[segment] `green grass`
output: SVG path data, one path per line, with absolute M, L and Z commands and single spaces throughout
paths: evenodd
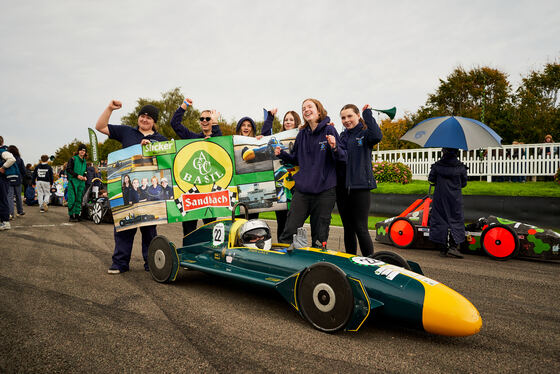
M 368 228 L 371 230 L 375 229 L 375 225 L 377 222 L 385 220 L 388 217 L 378 217 L 370 216 L 368 219 Z M 337 226 L 342 227 L 342 223 L 339 214 L 333 213 L 331 217 L 331 226 Z M 262 219 L 276 220 L 275 212 L 259 212 L 259 218 Z M 309 223 L 309 218 L 304 222 Z
M 504 182 L 494 182 L 490 183 L 483 181 L 469 181 L 467 185 L 463 190 L 463 195 L 481 195 L 504 196 L 528 196 L 551 197 L 560 197 L 560 185 L 550 182 L 528 182 L 524 183 Z M 373 193 L 386 194 L 417 194 L 422 195 L 428 193 L 429 183 L 426 181 L 413 180 L 411 183 L 404 185 L 397 183 L 378 183 L 378 188 L 372 191 Z

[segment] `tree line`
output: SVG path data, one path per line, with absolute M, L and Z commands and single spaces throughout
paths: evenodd
M 511 144 L 514 140 L 526 143 L 538 143 L 543 141 L 546 134 L 551 134 L 557 142 L 560 137 L 560 62 L 545 63 L 542 69 L 530 72 L 522 78 L 519 87 L 513 88 L 506 73 L 490 67 L 477 67 L 467 70 L 460 66 L 455 68 L 446 78 L 439 80 L 439 86 L 434 93 L 429 94 L 425 104 L 414 113 L 405 113 L 403 117 L 393 120 L 385 119 L 380 122 L 384 140 L 380 143 L 380 149 L 392 149 L 415 148 L 419 146 L 398 139 L 415 124 L 432 117 L 453 115 L 477 119 L 490 127 L 502 137 L 502 144 Z M 170 139 L 177 137 L 170 124 L 173 114 L 183 101 L 185 96 L 178 87 L 163 93 L 161 99 L 139 98 L 133 111 L 122 117 L 121 123 L 130 126 L 137 126 L 137 114 L 141 107 L 147 104 L 155 105 L 160 111 L 157 127 L 159 132 Z M 70 143 L 63 146 L 56 151 L 53 165 L 60 165 L 67 161 L 75 152 L 80 141 L 76 139 Z M 193 132 L 200 132 L 199 123 L 200 110 L 189 106 L 182 123 Z M 108 154 L 120 148 L 120 144 L 113 140 L 108 139 L 98 145 L 99 159 L 107 159 Z M 224 135 L 231 135 L 235 133 L 236 120 L 228 121 L 220 117 L 219 124 Z M 278 118 L 274 118 L 273 129 L 275 133 L 281 130 L 281 124 Z M 258 133 L 263 124 L 263 120 L 257 123 Z

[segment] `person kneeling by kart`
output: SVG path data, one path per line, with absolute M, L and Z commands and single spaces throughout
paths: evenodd
M 460 244 L 465 241 L 465 230 L 463 210 L 463 202 L 461 189 L 465 187 L 467 183 L 467 167 L 458 160 L 459 149 L 449 148 L 443 148 L 443 153 L 441 159 L 432 165 L 428 181 L 435 185 L 435 188 L 429 222 L 429 239 L 434 242 L 440 247 L 442 256 L 449 256 L 459 258 L 464 258 L 459 251 Z

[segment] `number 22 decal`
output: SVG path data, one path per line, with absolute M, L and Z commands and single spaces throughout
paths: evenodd
M 224 243 L 225 233 L 225 227 L 223 223 L 217 223 L 213 230 L 213 246 L 218 246 Z

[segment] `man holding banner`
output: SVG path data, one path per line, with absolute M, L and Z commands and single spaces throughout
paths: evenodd
M 176 111 L 173 116 L 171 122 L 171 126 L 178 136 L 182 139 L 193 139 L 214 137 L 218 136 L 222 136 L 219 126 L 213 124 L 217 119 L 213 117 L 213 112 L 208 110 L 203 110 L 200 115 L 199 121 L 202 132 L 198 133 L 194 133 L 181 124 L 181 122 L 188 106 L 192 106 L 192 99 L 186 97 L 184 101 Z M 182 221 L 183 234 L 183 238 L 189 234 L 197 228 L 198 220 Z M 215 221 L 215 218 L 206 218 L 202 221 L 206 224 Z
M 156 131 L 156 125 L 159 113 L 159 111 L 154 105 L 146 105 L 142 107 L 138 115 L 138 127 L 134 128 L 122 125 L 114 125 L 108 124 L 112 112 L 121 108 L 122 104 L 120 101 L 112 100 L 99 118 L 96 124 L 96 130 L 120 142 L 124 148 L 137 144 L 145 145 L 152 142 L 167 141 L 167 138 Z M 128 230 L 118 231 L 114 230 L 115 247 L 112 259 L 112 264 L 108 271 L 109 274 L 119 274 L 129 270 L 129 265 L 134 239 L 137 229 L 133 228 Z M 142 238 L 142 253 L 144 260 L 144 267 L 146 271 L 149 271 L 147 259 L 148 251 L 148 247 L 151 241 L 157 234 L 157 230 L 155 225 L 140 227 Z

